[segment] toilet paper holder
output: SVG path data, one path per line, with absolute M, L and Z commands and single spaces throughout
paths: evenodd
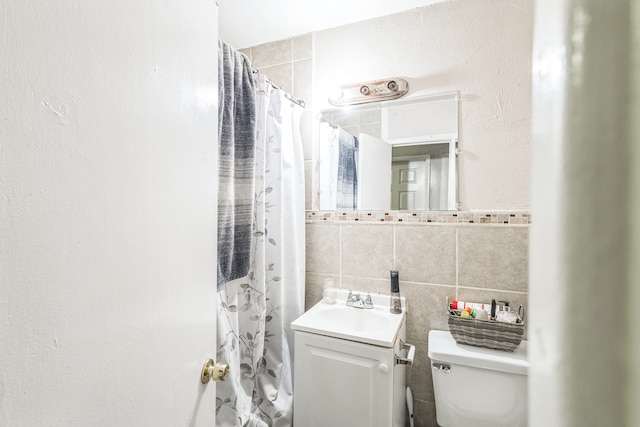
M 401 357 L 395 354 L 395 362 L 397 366 L 399 364 L 404 365 L 412 365 L 414 360 L 415 354 L 415 346 L 405 342 L 401 338 L 400 343 L 400 350 L 409 350 L 406 358 Z

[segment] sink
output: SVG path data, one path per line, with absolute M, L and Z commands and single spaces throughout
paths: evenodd
M 351 331 L 363 332 L 369 329 L 374 330 L 386 328 L 389 323 L 388 316 L 375 309 L 353 309 L 349 310 L 341 306 L 331 305 L 328 307 L 321 307 L 322 309 L 314 311 L 315 320 L 323 324 L 325 328 L 332 330 L 339 330 L 343 329 Z
M 400 314 L 392 314 L 389 309 L 390 295 L 372 295 L 373 308 L 358 308 L 346 306 L 346 299 L 348 291 L 338 291 L 338 296 L 335 304 L 328 304 L 321 301 L 291 323 L 292 330 L 312 333 L 355 341 L 385 347 L 393 347 L 398 332 L 403 325 L 405 317 L 406 303 L 402 298 L 403 312 Z M 366 295 L 365 291 L 360 294 Z

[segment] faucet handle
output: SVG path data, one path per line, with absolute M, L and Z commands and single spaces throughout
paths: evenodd
M 350 291 L 346 301 L 346 305 L 350 307 L 363 307 L 364 305 L 364 301 L 361 297 L 361 294 L 357 293 L 355 294 Z
M 352 306 L 355 302 L 359 300 L 359 294 L 355 294 L 355 296 L 351 290 L 349 290 L 349 293 L 346 300 L 346 304 L 349 306 Z
M 365 307 L 372 307 L 373 305 L 371 295 L 367 293 L 364 303 Z

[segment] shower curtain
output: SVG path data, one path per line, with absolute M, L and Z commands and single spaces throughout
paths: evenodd
M 323 121 L 319 124 L 320 157 L 319 161 L 320 183 L 320 210 L 326 210 L 347 209 L 352 210 L 358 207 L 359 139 L 340 127 Z
M 304 312 L 304 235 L 304 178 L 303 157 L 299 129 L 302 108 L 286 99 L 282 91 L 273 87 L 261 74 L 252 76 L 256 81 L 256 135 L 254 192 L 251 248 L 249 273 L 244 277 L 227 282 L 218 287 L 217 328 L 217 360 L 230 366 L 230 375 L 227 381 L 217 384 L 216 408 L 217 426 L 291 426 L 293 413 L 293 334 L 288 325 Z

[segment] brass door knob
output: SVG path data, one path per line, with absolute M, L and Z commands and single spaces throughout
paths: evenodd
M 229 366 L 225 364 L 216 364 L 212 359 L 208 359 L 203 367 L 201 374 L 201 383 L 206 384 L 212 379 L 217 382 L 218 381 L 224 381 L 228 378 L 229 372 Z

